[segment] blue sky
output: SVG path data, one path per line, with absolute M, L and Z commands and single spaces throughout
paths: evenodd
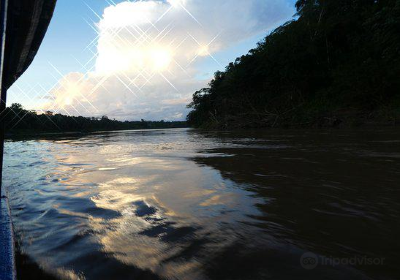
M 42 45 L 32 65 L 9 91 L 8 104 L 18 102 L 30 109 L 47 109 L 65 114 L 92 116 L 108 115 L 120 119 L 164 119 L 169 120 L 184 119 L 187 112 L 185 106 L 196 89 L 206 85 L 216 70 L 223 70 L 226 65 L 255 46 L 266 34 L 279 25 L 292 18 L 294 11 L 294 0 L 184 0 L 146 1 L 140 3 L 133 1 L 118 1 L 94 0 L 58 0 L 54 16 Z M 146 64 L 155 57 L 161 61 L 156 71 L 141 64 L 142 70 L 134 69 L 130 64 L 136 64 L 134 60 L 123 63 L 125 68 L 115 62 L 119 55 L 114 53 L 120 50 L 125 56 L 131 54 L 125 43 L 123 47 L 121 42 L 127 42 L 132 46 L 140 45 L 140 58 Z M 159 36 L 144 19 L 138 20 L 144 14 L 150 18 L 161 19 L 153 26 L 159 31 L 166 29 L 162 42 L 157 43 L 156 47 L 131 36 L 138 30 L 151 30 L 145 35 L 150 38 Z M 181 47 L 172 53 L 168 46 L 182 42 Z M 120 30 L 116 39 L 109 36 L 110 30 Z M 137 80 L 133 80 L 140 71 L 147 74 Z M 148 53 L 149 48 L 155 50 Z M 147 56 L 153 56 L 149 61 Z M 102 79 L 106 74 L 108 79 Z M 147 82 L 139 81 L 143 78 Z

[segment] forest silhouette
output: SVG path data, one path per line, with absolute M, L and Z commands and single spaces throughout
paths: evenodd
M 148 121 L 144 120 L 136 121 L 120 121 L 106 117 L 108 116 L 96 117 L 69 116 L 48 111 L 38 114 L 34 111 L 30 111 L 23 108 L 21 104 L 15 103 L 6 109 L 0 120 L 5 123 L 6 132 L 16 134 L 28 134 L 46 132 L 81 132 L 100 131 L 119 130 L 142 129 L 180 128 L 187 127 L 187 123 L 183 121 Z
M 336 126 L 344 124 L 354 125 L 377 121 L 381 123 L 392 124 L 397 123 L 400 112 L 400 0 L 301 0 L 296 3 L 297 12 L 294 19 L 277 28 L 254 48 L 228 65 L 224 72 L 217 72 L 208 87 L 194 93 L 192 103 L 187 106 L 193 109 L 186 118 L 191 126 L 211 128 L 297 126 Z

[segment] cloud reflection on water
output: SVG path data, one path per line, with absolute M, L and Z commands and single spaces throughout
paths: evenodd
M 328 133 L 288 131 L 262 134 L 262 132 L 200 132 L 189 130 L 141 131 L 108 132 L 61 139 L 7 143 L 5 183 L 9 188 L 16 232 L 23 252 L 48 271 L 64 279 L 125 279 L 132 277 L 139 279 L 239 279 L 277 277 L 288 279 L 301 275 L 310 279 L 323 279 L 332 274 L 334 279 L 366 279 L 375 273 L 390 275 L 396 273 L 395 254 L 384 248 L 400 248 L 393 237 L 397 232 L 398 198 L 398 153 L 393 152 L 396 142 L 368 142 L 368 137 L 360 137 L 352 132 L 334 137 Z M 309 273 L 300 266 L 299 259 L 306 249 L 322 255 L 347 256 L 359 252 L 366 255 L 370 252 L 387 257 L 387 263 L 380 267 L 324 267 Z M 385 140 L 394 138 L 392 133 L 378 135 Z M 386 188 L 377 188 L 377 182 L 383 182 Z

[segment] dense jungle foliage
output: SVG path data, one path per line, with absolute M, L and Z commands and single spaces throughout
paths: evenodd
M 299 0 L 296 4 L 297 12 L 295 19 L 279 27 L 265 38 L 257 47 L 227 66 L 225 71 L 216 73 L 208 88 L 201 89 L 193 95 L 193 102 L 187 106 L 192 109 L 187 118 L 190 125 L 200 127 L 232 127 L 315 126 L 333 126 L 348 122 L 359 123 L 378 120 L 389 123 L 397 123 L 400 113 L 400 0 Z
M 54 114 L 49 111 L 44 114 L 37 114 L 36 112 L 26 110 L 19 104 L 13 104 L 5 110 L 5 111 L 0 117 L 0 121 L 5 123 L 6 132 L 11 133 L 23 133 L 56 132 L 84 132 L 108 130 L 150 129 L 173 128 L 180 128 L 187 127 L 186 122 L 176 121 L 172 122 L 162 121 L 147 121 L 143 120 L 139 121 L 126 121 L 122 122 L 117 120 L 112 120 L 105 116 L 100 118 L 78 117 L 68 116 L 60 114 Z

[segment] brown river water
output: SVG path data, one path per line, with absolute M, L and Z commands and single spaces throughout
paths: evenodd
M 20 265 L 18 269 L 24 279 L 33 279 L 32 263 L 45 273 L 59 279 L 379 279 L 400 279 L 400 128 L 385 129 L 339 130 L 284 130 L 225 132 L 205 132 L 187 129 L 108 132 L 26 140 L 9 140 L 6 144 L 4 183 L 8 188 L 16 236 L 20 252 L 31 261 L 30 265 Z

